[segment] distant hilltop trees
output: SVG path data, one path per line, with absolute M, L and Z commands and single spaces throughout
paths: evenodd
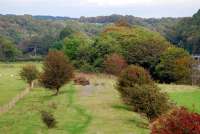
M 94 38 L 101 33 L 105 26 L 112 25 L 117 22 L 120 22 L 120 20 L 124 20 L 128 25 L 133 26 L 138 25 L 160 33 L 163 36 L 171 43 L 184 48 L 191 54 L 200 54 L 200 47 L 198 46 L 200 39 L 199 33 L 200 29 L 200 10 L 192 17 L 178 18 L 143 18 L 137 17 L 130 15 L 119 15 L 115 14 L 108 16 L 86 17 L 75 18 L 55 16 L 45 16 L 39 15 L 35 16 L 29 15 L 13 15 L 15 14 L 0 15 L 0 35 L 10 38 L 13 42 L 24 54 L 29 55 L 36 55 L 43 56 L 47 54 L 48 50 L 55 46 L 55 42 L 58 43 L 59 39 L 60 33 L 64 28 L 69 27 L 74 30 L 85 34 L 90 37 Z

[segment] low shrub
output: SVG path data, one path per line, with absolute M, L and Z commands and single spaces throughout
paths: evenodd
M 48 128 L 52 128 L 56 126 L 56 121 L 54 117 L 51 113 L 44 111 L 42 111 L 41 114 L 42 121 L 45 123 Z
M 120 55 L 113 53 L 115 54 L 112 54 L 106 57 L 105 61 L 104 62 L 104 69 L 106 73 L 114 75 L 119 75 L 122 71 L 123 69 L 127 67 L 127 64 L 124 58 L 125 57 L 123 57 Z
M 124 70 L 119 78 L 118 82 L 117 89 L 120 93 L 122 98 L 125 103 L 133 107 L 133 110 L 136 112 L 142 113 L 144 114 L 151 120 L 157 117 L 167 111 L 169 107 L 167 95 L 165 93 L 161 93 L 160 90 L 155 84 L 151 78 L 149 74 L 144 68 L 137 66 L 129 66 L 128 68 Z
M 173 110 L 169 113 L 165 115 L 162 116 L 154 122 L 153 122 L 151 130 L 151 134 L 200 134 L 200 115 L 196 113 L 193 113 L 188 111 L 184 108 L 178 108 L 174 110 Z
M 32 82 L 38 78 L 39 71 L 37 69 L 35 65 L 29 64 L 31 65 L 28 65 L 24 66 L 20 72 L 20 75 L 23 80 L 27 81 L 27 82 L 31 87 Z
M 126 88 L 127 94 L 127 95 L 125 98 L 125 102 L 127 102 L 127 104 L 132 106 L 134 111 L 136 112 L 145 114 L 150 120 L 154 119 L 168 110 L 169 106 L 168 103 L 168 99 L 165 93 L 161 93 L 159 88 L 154 85 L 144 85 L 140 86 L 136 85 L 137 86 Z
M 130 66 L 125 69 L 124 70 L 120 75 L 119 78 L 119 83 L 118 83 L 120 87 L 131 87 L 137 84 L 137 85 L 150 84 L 150 85 L 154 84 L 153 80 L 152 80 L 150 75 L 148 71 L 147 71 L 142 67 L 134 65 L 132 65 Z

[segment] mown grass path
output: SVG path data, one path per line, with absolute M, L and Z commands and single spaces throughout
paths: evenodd
M 63 87 L 63 88 L 58 96 L 52 96 L 52 91 L 47 91 L 42 88 L 34 88 L 31 92 L 18 102 L 15 107 L 10 110 L 6 113 L 0 116 L 0 133 L 11 134 L 68 134 L 82 134 L 87 133 L 87 128 L 89 127 L 92 120 L 93 119 L 88 110 L 84 107 L 82 105 L 78 100 L 76 87 L 71 83 Z M 57 122 L 56 127 L 51 129 L 48 129 L 41 119 L 41 115 L 40 111 L 47 111 L 52 112 Z
M 92 120 L 92 116 L 86 111 L 88 110 L 83 107 L 77 104 L 76 105 L 76 100 L 75 96 L 76 94 L 76 90 L 74 85 L 70 85 L 70 87 L 66 95 L 67 95 L 68 102 L 67 106 L 72 110 L 74 109 L 76 112 L 77 116 L 80 120 L 73 121 L 71 122 L 67 122 L 66 125 L 65 129 L 71 134 L 80 134 L 84 133 L 87 127 L 88 127 Z

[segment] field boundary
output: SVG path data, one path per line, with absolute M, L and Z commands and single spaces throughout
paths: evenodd
M 18 101 L 19 101 L 27 95 L 30 91 L 30 87 L 28 86 L 24 89 L 26 90 L 24 90 L 16 96 L 15 97 L 11 99 L 11 101 L 6 104 L 5 104 L 2 106 L 0 106 L 0 114 L 6 113 L 7 112 L 15 106 Z

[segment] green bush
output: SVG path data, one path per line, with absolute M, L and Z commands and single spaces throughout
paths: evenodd
M 169 107 L 168 102 L 168 98 L 166 94 L 165 93 L 161 93 L 160 90 L 155 84 L 152 80 L 149 74 L 144 68 L 137 66 L 132 65 L 128 67 L 128 68 L 124 70 L 119 78 L 117 88 L 118 92 L 119 91 L 124 102 L 129 105 L 132 106 L 134 111 L 137 112 L 145 114 L 149 119 L 153 119 L 157 117 L 163 113 L 166 112 Z
M 42 121 L 45 123 L 48 128 L 52 128 L 56 126 L 56 121 L 54 117 L 51 113 L 44 111 L 42 111 L 41 114 Z
M 179 83 L 184 84 L 191 83 L 191 79 L 192 63 L 192 59 L 188 52 L 187 53 L 184 49 L 175 47 L 170 47 L 163 53 L 160 59 L 160 63 L 156 66 L 156 73 L 158 77 L 158 78 L 161 82 L 170 83 Z

